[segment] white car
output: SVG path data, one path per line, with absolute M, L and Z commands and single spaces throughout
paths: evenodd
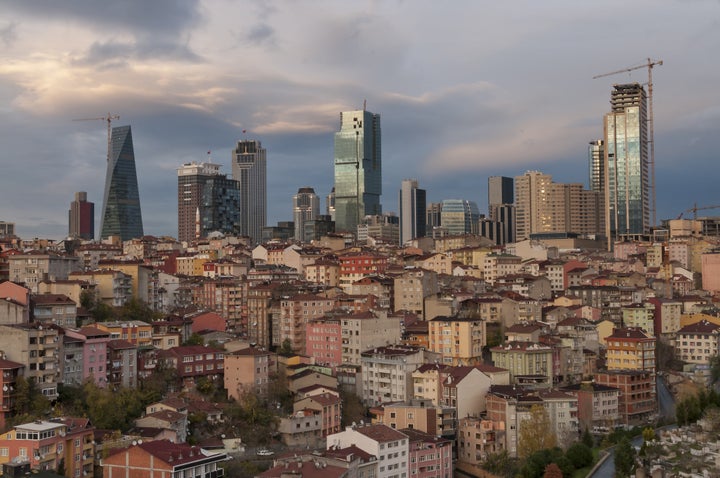
M 266 449 L 258 449 L 255 453 L 259 456 L 270 456 L 274 455 L 274 452 L 270 450 Z

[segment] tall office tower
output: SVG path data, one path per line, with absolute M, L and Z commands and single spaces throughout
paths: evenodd
M 76 192 L 74 201 L 71 203 L 69 213 L 69 237 L 91 240 L 94 238 L 94 203 L 87 201 L 87 192 Z
M 333 222 L 335 221 L 335 188 L 333 187 L 330 193 L 326 197 L 326 215 L 330 217 Z
M 598 191 L 604 194 L 605 182 L 605 169 L 604 140 L 599 139 L 589 142 L 588 152 L 589 188 L 592 191 Z
M 334 144 L 334 162 L 335 212 L 336 232 L 355 232 L 363 217 L 370 215 L 382 215 L 382 209 L 380 201 L 382 172 L 380 115 L 363 110 L 340 112 L 340 131 L 335 133 Z
M 177 170 L 178 180 L 178 240 L 188 242 L 198 239 L 207 237 L 209 233 L 216 231 L 226 234 L 235 235 L 239 234 L 239 191 L 238 182 L 220 173 L 220 165 L 207 162 L 200 163 L 193 162 L 184 164 Z
M 492 216 L 493 213 L 492 206 L 494 206 L 514 203 L 514 183 L 513 178 L 500 176 L 492 176 L 488 178 L 488 202 L 490 217 L 493 220 L 498 220 Z
M 609 244 L 613 239 L 648 234 L 650 227 L 650 199 L 647 122 L 647 102 L 644 88 L 639 83 L 615 85 L 611 95 L 611 112 L 604 116 L 604 130 L 605 162 L 604 166 L 605 188 L 605 228 Z
M 442 228 L 446 229 L 449 235 L 475 234 L 479 234 L 479 221 L 480 215 L 476 202 L 460 199 L 449 199 L 442 201 L 441 220 Z
M 399 199 L 400 245 L 415 238 L 426 236 L 426 191 L 419 188 L 417 180 L 413 179 L 404 179 L 401 184 Z
M 297 194 L 292 197 L 293 205 L 294 237 L 297 242 L 310 242 L 313 237 L 306 237 L 304 231 L 305 222 L 316 219 L 319 215 L 320 211 L 320 199 L 315 193 L 314 189 L 310 187 L 304 187 L 299 189 Z
M 498 224 L 490 228 L 495 231 L 494 237 L 488 237 L 496 241 L 497 244 L 503 244 L 514 242 L 515 223 L 514 220 L 515 215 L 514 208 L 514 182 L 513 178 L 500 176 L 492 176 L 488 178 L 488 205 L 489 219 Z M 487 223 L 484 227 L 488 227 Z
M 516 240 L 524 240 L 537 233 L 570 232 L 581 234 L 596 234 L 602 232 L 602 201 L 600 192 L 585 190 L 582 184 L 576 183 L 554 183 L 551 176 L 537 171 L 528 171 L 523 175 L 515 178 L 515 186 Z
M 129 126 L 113 127 L 111 134 L 111 149 L 107 166 L 100 237 L 104 239 L 110 236 L 119 236 L 124 241 L 140 237 L 144 235 L 132 137 L 131 127 Z
M 240 228 L 240 235 L 249 236 L 255 244 L 262 241 L 262 228 L 266 225 L 267 217 L 267 199 L 266 150 L 262 148 L 260 141 L 254 140 L 240 140 L 233 152 L 232 163 L 232 171 L 233 179 L 239 182 L 240 199 L 239 204 L 240 216 L 239 220 Z
M 479 234 L 490 239 L 495 241 L 499 245 L 515 242 L 515 206 L 512 204 L 501 204 L 499 205 L 490 205 L 490 217 L 496 219 L 485 219 L 481 221 Z

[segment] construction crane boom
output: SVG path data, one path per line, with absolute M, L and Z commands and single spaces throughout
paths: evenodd
M 720 208 L 720 205 L 703 206 L 699 207 L 698 208 L 697 203 L 695 203 L 693 207 L 681 212 L 677 219 L 682 219 L 682 218 L 685 213 L 689 213 L 692 212 L 693 214 L 693 219 L 697 219 L 697 211 L 704 210 L 712 209 L 716 209 Z
M 648 57 L 645 63 L 603 74 L 595 75 L 592 79 L 596 79 L 623 73 L 628 73 L 638 69 L 647 68 L 648 72 L 648 116 L 647 121 L 648 133 L 648 137 L 647 141 L 649 149 L 649 157 L 650 175 L 651 205 L 650 203 L 652 222 L 652 226 L 656 227 L 656 198 L 655 175 L 654 134 L 653 95 L 653 88 L 652 71 L 654 67 L 663 65 L 663 60 L 654 60 Z
M 111 125 L 113 120 L 121 119 L 118 114 L 109 113 L 103 117 L 85 118 L 73 119 L 73 121 L 93 121 L 102 120 L 107 122 L 107 162 L 109 163 L 111 155 L 111 141 L 112 129 Z

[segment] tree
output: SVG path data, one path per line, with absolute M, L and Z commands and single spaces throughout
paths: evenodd
M 515 476 L 517 473 L 517 461 L 510 457 L 506 449 L 501 451 L 502 452 L 489 454 L 484 462 L 481 466 L 485 470 L 497 476 Z
M 544 473 L 543 478 L 563 478 L 563 474 L 562 471 L 557 464 L 551 463 L 546 466 Z
M 557 438 L 552 428 L 552 425 L 548 413 L 542 405 L 537 404 L 531 406 L 530 413 L 530 417 L 522 421 L 520 424 L 518 436 L 518 448 L 520 457 L 525 458 L 538 451 L 555 447 L 557 444 Z
M 286 357 L 291 357 L 295 355 L 295 353 L 292 348 L 292 343 L 290 339 L 286 338 L 282 343 L 280 348 L 278 352 L 278 354 Z
M 582 435 L 582 443 L 586 445 L 589 448 L 593 448 L 595 444 L 595 441 L 588 428 L 585 428 L 585 429 Z
M 204 340 L 203 338 L 200 334 L 194 333 L 181 345 L 189 346 L 190 345 L 204 345 Z
M 623 478 L 630 477 L 635 468 L 636 451 L 627 437 L 623 437 L 616 447 L 615 450 L 615 478 Z
M 578 442 L 569 447 L 565 454 L 567 458 L 576 469 L 583 468 L 593 463 L 593 457 L 592 450 L 587 446 L 584 443 Z

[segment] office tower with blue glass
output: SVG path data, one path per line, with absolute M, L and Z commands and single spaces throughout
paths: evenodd
M 337 232 L 349 232 L 356 234 L 358 225 L 366 215 L 382 215 L 380 198 L 382 191 L 381 185 L 382 175 L 380 115 L 363 110 L 340 112 L 340 131 L 335 133 L 334 144 L 335 223 Z
M 262 146 L 260 141 L 254 140 L 242 140 L 237 143 L 232 156 L 232 178 L 237 181 L 240 193 L 239 206 L 240 217 L 239 219 L 240 235 L 249 236 L 255 244 L 262 242 L 262 228 L 266 226 L 267 218 L 267 174 L 266 151 Z
M 650 232 L 650 204 L 649 163 L 647 119 L 647 99 L 644 87 L 638 83 L 614 85 L 610 100 L 611 111 L 604 116 L 604 164 L 605 228 L 609 243 L 615 240 L 637 238 Z
M 130 125 L 112 128 L 106 175 L 100 238 L 105 239 L 111 236 L 117 236 L 123 241 L 144 236 L 137 177 L 131 128 Z

